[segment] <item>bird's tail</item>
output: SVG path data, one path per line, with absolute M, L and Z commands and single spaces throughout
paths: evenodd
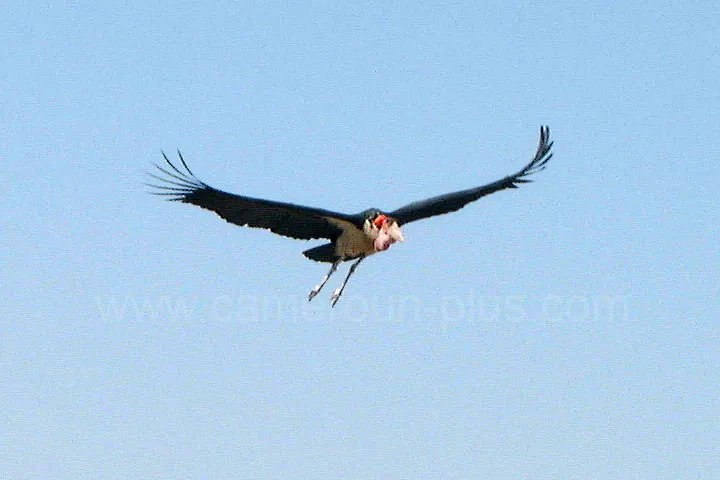
M 309 249 L 303 252 L 303 255 L 312 260 L 320 262 L 327 262 L 331 263 L 336 261 L 338 257 L 335 253 L 335 244 L 330 243 L 313 248 Z

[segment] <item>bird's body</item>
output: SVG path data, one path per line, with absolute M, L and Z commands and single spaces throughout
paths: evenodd
M 378 252 L 386 250 L 394 241 L 405 241 L 395 220 L 376 209 L 371 209 L 357 215 L 363 221 L 350 224 L 344 221 L 328 218 L 327 220 L 342 230 L 342 234 L 331 244 L 327 244 L 332 246 L 333 257 L 320 261 L 334 261 L 341 257 L 348 260 L 362 256 L 366 257 Z
M 343 231 L 333 245 L 332 243 L 335 258 L 340 258 L 353 259 L 362 256 L 368 256 L 376 253 L 374 245 L 374 241 L 377 236 L 377 228 L 373 228 L 369 222 L 365 222 L 361 230 L 354 225 L 348 228 L 344 228 Z
M 237 195 L 218 190 L 199 180 L 188 167 L 180 154 L 180 160 L 183 170 L 176 166 L 163 154 L 167 167 L 155 165 L 163 175 L 149 174 L 155 179 L 161 181 L 163 185 L 150 185 L 159 190 L 153 193 L 171 196 L 170 200 L 193 204 L 212 211 L 228 221 L 237 225 L 268 229 L 274 233 L 292 238 L 306 240 L 326 238 L 331 242 L 302 252 L 310 260 L 332 263 L 330 270 L 321 283 L 310 292 L 309 300 L 316 296 L 342 261 L 355 260 L 341 286 L 333 292 L 332 305 L 337 302 L 349 278 L 364 258 L 387 249 L 394 243 L 404 241 L 400 226 L 413 221 L 455 211 L 484 196 L 506 188 L 516 188 L 520 184 L 530 182 L 526 177 L 543 169 L 552 155 L 548 127 L 542 127 L 540 133 L 540 140 L 535 156 L 531 162 L 517 173 L 487 185 L 442 195 L 409 204 L 388 213 L 374 208 L 352 215 L 321 209 Z

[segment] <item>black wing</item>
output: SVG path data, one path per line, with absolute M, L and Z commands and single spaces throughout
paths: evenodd
M 400 225 L 425 218 L 448 213 L 458 210 L 467 204 L 497 191 L 510 188 L 517 188 L 519 184 L 532 182 L 526 177 L 544 169 L 547 163 L 552 156 L 550 152 L 553 142 L 549 141 L 550 136 L 549 127 L 541 127 L 539 143 L 535 156 L 531 162 L 518 172 L 495 182 L 482 186 L 446 194 L 411 203 L 400 208 L 388 214 L 397 219 Z
M 268 229 L 276 234 L 297 239 L 307 239 L 326 238 L 334 241 L 342 233 L 342 229 L 354 223 L 352 216 L 325 210 L 231 194 L 214 188 L 201 181 L 191 172 L 179 151 L 178 153 L 184 171 L 172 163 L 163 152 L 163 156 L 168 166 L 153 165 L 163 174 L 148 174 L 162 184 L 148 184 L 148 186 L 159 189 L 152 194 L 170 196 L 169 200 L 193 204 L 214 212 L 227 221 L 237 225 Z

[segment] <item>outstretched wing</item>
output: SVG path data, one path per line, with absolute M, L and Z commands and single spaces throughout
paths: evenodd
M 553 155 L 550 151 L 553 143 L 550 139 L 549 127 L 540 127 L 540 135 L 539 144 L 533 160 L 517 173 L 492 183 L 478 187 L 446 194 L 411 203 L 400 208 L 389 214 L 397 220 L 400 225 L 410 222 L 455 211 L 480 198 L 500 190 L 511 188 L 517 188 L 519 184 L 532 182 L 527 177 L 544 169 L 547 163 Z
M 353 224 L 350 216 L 332 211 L 249 197 L 228 193 L 214 188 L 199 180 L 191 171 L 183 159 L 182 155 L 178 152 L 182 168 L 173 164 L 163 152 L 166 166 L 155 164 L 159 174 L 148 173 L 161 184 L 147 184 L 156 189 L 152 194 L 168 196 L 170 200 L 193 204 L 214 212 L 227 221 L 236 225 L 267 229 L 279 235 L 297 239 L 308 239 L 325 238 L 335 241 L 342 232 L 342 228 Z

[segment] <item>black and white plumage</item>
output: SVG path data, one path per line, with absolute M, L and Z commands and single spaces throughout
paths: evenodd
M 523 168 L 514 174 L 486 185 L 441 195 L 408 204 L 393 211 L 387 212 L 372 208 L 356 214 L 345 214 L 323 209 L 238 195 L 215 189 L 197 178 L 190 169 L 178 151 L 180 166 L 173 164 L 163 152 L 165 165 L 155 165 L 159 172 L 148 174 L 161 183 L 149 185 L 155 189 L 154 194 L 168 196 L 170 200 L 193 204 L 212 211 L 227 221 L 236 225 L 267 229 L 279 235 L 302 240 L 327 239 L 331 242 L 305 251 L 304 255 L 312 260 L 332 263 L 332 267 L 324 279 L 308 296 L 311 300 L 320 290 L 342 261 L 356 260 L 342 284 L 332 295 L 332 305 L 337 302 L 349 278 L 363 259 L 370 255 L 387 249 L 395 242 L 404 240 L 399 226 L 418 220 L 455 211 L 482 197 L 501 190 L 515 188 L 521 184 L 532 182 L 528 177 L 544 169 L 552 154 L 549 127 L 541 127 L 539 143 L 534 158 Z

